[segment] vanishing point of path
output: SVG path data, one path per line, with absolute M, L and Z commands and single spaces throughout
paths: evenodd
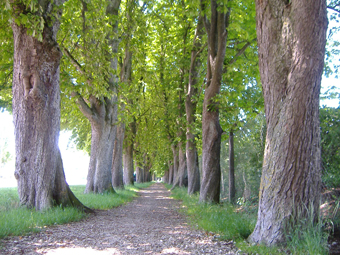
M 163 184 L 157 183 L 146 189 L 139 191 L 140 196 L 124 206 L 105 211 L 98 211 L 82 221 L 56 226 L 48 227 L 39 233 L 21 237 L 9 237 L 0 241 L 0 254 L 38 254 L 87 255 L 136 254 L 236 254 L 237 250 L 231 242 L 215 241 L 213 237 L 192 228 L 187 223 L 185 217 L 177 212 L 181 205 L 179 201 L 174 200 L 169 197 L 170 193 L 165 188 Z

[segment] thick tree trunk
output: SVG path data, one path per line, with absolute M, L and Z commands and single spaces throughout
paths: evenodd
M 92 105 L 92 112 L 102 113 L 101 114 L 91 115 L 93 114 L 86 115 L 86 112 L 83 113 L 87 116 L 91 124 L 91 151 L 89 167 L 87 178 L 87 183 L 85 193 L 89 193 L 94 192 L 94 193 L 113 192 L 111 180 L 112 153 L 114 144 L 114 140 L 116 136 L 116 127 L 114 126 L 116 111 L 112 110 L 114 99 L 111 100 L 111 102 L 106 104 L 98 102 L 98 98 L 93 100 L 100 104 L 96 107 L 94 102 Z M 86 108 L 86 104 L 82 106 Z M 77 100 L 80 102 L 81 98 Z
M 187 169 L 185 152 L 183 151 L 182 146 L 182 142 L 179 142 L 178 147 L 179 151 L 178 152 L 178 156 L 179 162 L 177 174 L 176 179 L 173 184 L 173 188 L 177 186 L 182 187 L 187 187 L 188 181 Z
M 143 183 L 144 181 L 144 173 L 143 168 L 140 167 L 136 161 L 135 165 L 136 173 L 136 183 Z
M 204 22 L 208 36 L 208 48 L 207 71 L 207 79 L 204 98 L 202 122 L 202 178 L 200 192 L 200 202 L 208 202 L 219 203 L 220 197 L 220 181 L 221 177 L 220 160 L 220 147 L 222 130 L 219 121 L 219 106 L 215 100 L 220 91 L 222 77 L 222 73 L 226 47 L 227 34 L 227 30 L 229 19 L 230 9 L 227 9 L 227 13 L 222 13 L 218 10 L 223 10 L 222 7 L 217 8 L 217 3 L 215 0 L 211 0 L 211 21 L 208 21 L 205 16 Z M 202 0 L 201 1 L 203 10 L 206 7 Z
M 127 147 L 124 148 L 123 161 L 124 172 L 123 177 L 124 181 L 124 185 L 133 185 L 134 183 L 134 173 L 133 154 L 133 144 L 131 143 L 125 146 Z
M 62 55 L 56 40 L 56 34 L 58 30 L 58 19 L 52 21 L 49 10 L 44 9 L 50 2 L 41 0 L 43 16 L 47 19 L 43 32 L 41 42 L 29 35 L 24 27 L 12 22 L 14 46 L 13 87 L 13 114 L 15 130 L 15 149 L 16 153 L 15 166 L 15 176 L 18 182 L 18 192 L 21 205 L 38 210 L 44 210 L 55 205 L 70 206 L 85 208 L 75 197 L 66 183 L 58 143 L 60 124 L 60 104 L 59 71 L 60 60 Z M 26 12 L 23 5 L 14 5 L 15 14 Z M 53 8 L 57 6 L 50 3 Z
M 110 74 L 108 85 L 108 93 L 112 95 L 108 97 L 90 95 L 89 100 L 85 100 L 80 94 L 74 93 L 73 94 L 77 99 L 78 107 L 91 124 L 91 150 L 90 161 L 87 179 L 87 183 L 85 193 L 96 192 L 94 193 L 113 192 L 111 177 L 112 156 L 116 134 L 117 112 L 117 89 L 118 77 L 114 71 Z M 112 33 L 107 35 L 108 43 L 111 47 L 113 53 L 117 53 L 119 41 L 117 40 L 116 35 L 118 31 L 118 25 L 115 20 L 112 24 Z M 113 15 L 118 16 L 118 12 L 121 0 L 109 0 L 107 3 L 106 13 L 109 15 Z M 73 58 L 69 52 L 65 50 L 66 54 L 77 68 L 78 71 L 85 72 Z M 113 56 L 110 60 L 112 70 L 117 70 L 117 57 Z
M 319 98 L 321 78 L 323 69 L 326 38 L 327 23 L 326 0 L 318 0 L 284 1 L 278 0 L 256 0 L 257 18 L 257 31 L 260 71 L 264 97 L 267 128 L 266 144 L 259 197 L 260 197 L 257 224 L 249 239 L 253 242 L 273 245 L 285 241 L 285 233 L 287 226 L 294 226 L 301 218 L 312 217 L 317 220 L 319 209 L 321 174 L 320 159 L 319 114 Z
M 173 184 L 174 186 L 176 182 L 178 177 L 178 170 L 179 166 L 178 155 L 177 146 L 173 144 L 174 145 L 171 145 L 172 150 L 173 154 L 173 169 L 172 174 L 173 172 L 172 179 Z
M 166 183 L 170 182 L 169 181 L 169 171 L 167 171 L 169 170 L 165 171 L 163 178 L 163 182 Z
M 234 159 L 234 135 L 232 129 L 229 133 L 229 202 L 233 204 L 235 203 L 235 178 Z
M 169 168 L 169 175 L 168 184 L 171 185 L 173 184 L 173 171 L 174 167 L 171 161 L 170 160 L 168 164 Z
M 201 62 L 199 56 L 200 51 L 202 46 L 201 41 L 204 31 L 203 17 L 199 15 L 196 31 L 195 38 L 193 44 L 193 49 L 191 53 L 191 61 L 189 75 L 189 82 L 187 88 L 187 92 L 185 101 L 186 117 L 187 122 L 186 139 L 186 156 L 187 162 L 188 184 L 188 194 L 192 194 L 199 191 L 200 187 L 200 176 L 198 162 L 197 147 L 196 149 L 195 135 L 193 131 L 195 120 L 195 115 L 197 102 L 194 97 L 198 94 L 197 84 L 199 76 L 199 69 Z
M 118 189 L 122 189 L 124 188 L 123 175 L 123 167 L 122 163 L 123 151 L 123 144 L 125 128 L 125 124 L 121 123 L 121 124 L 117 126 L 117 133 L 116 138 L 114 144 L 113 156 L 112 161 L 112 184 L 113 188 Z

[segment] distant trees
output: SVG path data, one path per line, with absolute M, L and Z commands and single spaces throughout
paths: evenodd
M 327 23 L 326 1 L 293 1 L 256 0 L 258 45 L 259 49 L 259 64 L 264 97 L 267 128 L 266 144 L 259 198 L 259 204 L 257 224 L 254 231 L 249 238 L 251 242 L 273 245 L 285 241 L 284 233 L 290 225 L 293 226 L 302 218 L 310 217 L 316 220 L 319 210 L 321 175 L 321 165 L 319 123 L 319 98 L 321 79 L 323 68 L 326 39 Z

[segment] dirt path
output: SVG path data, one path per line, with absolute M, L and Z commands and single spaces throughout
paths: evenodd
M 82 221 L 59 226 L 49 227 L 42 232 L 28 236 L 20 237 L 10 237 L 1 241 L 0 246 L 0 254 L 61 254 L 65 255 L 70 254 L 74 255 L 81 254 L 85 255 L 92 254 L 164 254 L 235 254 L 237 250 L 231 243 L 218 241 L 213 241 L 213 236 L 208 236 L 200 231 L 191 229 L 187 224 L 185 218 L 176 211 L 180 206 L 179 202 L 170 198 L 169 193 L 162 184 L 157 183 L 144 190 L 140 190 L 140 196 L 130 203 L 126 205 L 106 211 L 99 211 Z

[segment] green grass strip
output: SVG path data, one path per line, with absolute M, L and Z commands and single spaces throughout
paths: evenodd
M 17 188 L 0 188 L 0 238 L 3 238 L 7 236 L 18 236 L 39 231 L 47 226 L 53 225 L 57 225 L 80 220 L 87 215 L 73 207 L 60 208 L 62 207 L 57 207 L 40 212 L 30 209 L 20 207 Z M 85 186 L 70 186 L 71 189 L 82 203 L 91 208 L 104 210 L 119 206 L 130 201 L 137 196 L 138 190 L 149 186 L 153 183 L 136 184 L 133 186 L 128 186 L 123 190 L 117 190 L 116 193 L 96 194 L 84 194 Z

